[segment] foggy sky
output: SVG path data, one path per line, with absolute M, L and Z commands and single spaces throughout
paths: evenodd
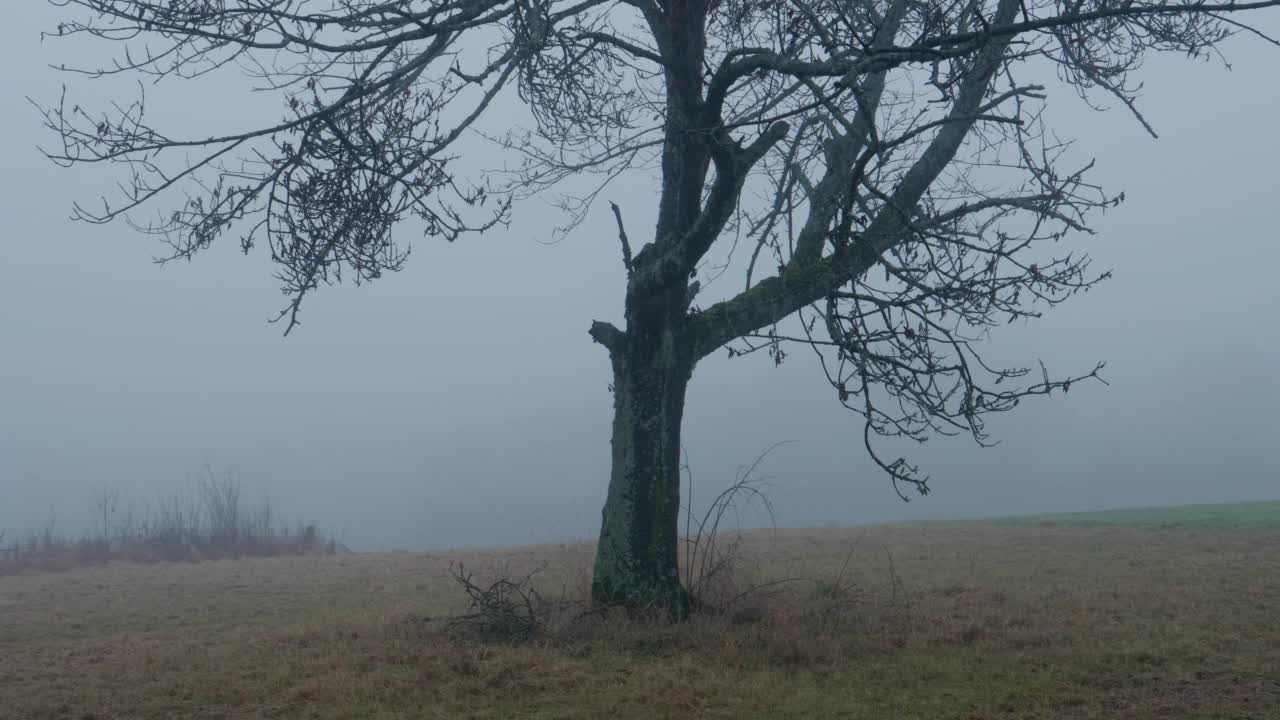
M 619 322 L 624 281 L 608 199 L 622 203 L 634 242 L 652 227 L 654 186 L 641 175 L 608 190 L 583 227 L 558 244 L 542 244 L 558 217 L 538 200 L 517 206 L 513 228 L 448 244 L 398 231 L 414 248 L 406 270 L 366 287 L 324 287 L 305 303 L 301 327 L 287 339 L 267 319 L 283 305 L 266 253 L 240 254 L 232 240 L 189 263 L 159 268 L 150 262 L 163 248 L 120 223 L 99 227 L 67 220 L 73 200 L 92 202 L 120 176 L 118 169 L 57 169 L 35 147 L 57 144 L 25 98 L 54 103 L 62 83 L 87 107 L 111 95 L 93 83 L 46 68 L 52 63 L 106 59 L 110 46 L 38 40 L 62 11 L 34 1 L 4 24 L 0 61 L 10 70 L 0 102 L 0 183 L 0 530 L 22 532 L 56 517 L 59 527 L 76 533 L 88 522 L 93 490 L 110 485 L 141 499 L 178 488 L 206 464 L 238 471 L 253 499 L 268 495 L 286 516 L 338 531 L 354 546 L 416 548 L 553 541 L 593 536 L 607 480 L 610 401 L 607 356 L 586 334 L 592 318 Z M 777 370 L 765 355 L 729 361 L 720 353 L 698 366 L 690 392 L 684 435 L 703 503 L 772 442 L 794 439 L 765 462 L 780 526 L 802 526 L 1280 497 L 1280 463 L 1274 454 L 1280 386 L 1276 376 L 1276 231 L 1280 49 L 1243 36 L 1225 46 L 1233 68 L 1164 55 L 1147 63 L 1142 108 L 1162 137 L 1152 141 L 1122 109 L 1095 114 L 1060 87 L 1050 95 L 1048 122 L 1099 163 L 1093 179 L 1129 201 L 1093 221 L 1099 235 L 1069 238 L 1115 278 L 1030 324 L 1005 327 L 993 339 L 994 354 L 1022 365 L 1042 358 L 1057 375 L 1085 372 L 1102 359 L 1110 386 L 1078 385 L 1068 397 L 1037 398 L 989 423 L 1002 446 L 984 451 L 965 438 L 929 442 L 911 455 L 934 478 L 932 495 L 904 505 L 863 454 L 859 419 L 840 407 L 815 364 L 800 348 Z M 189 91 L 173 83 L 149 92 L 164 114 L 192 117 L 182 128 L 243 127 L 267 98 L 250 98 L 237 77 Z

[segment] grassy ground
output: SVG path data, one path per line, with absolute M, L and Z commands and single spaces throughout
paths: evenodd
M 1051 524 L 1082 527 L 1108 526 L 1214 528 L 1227 529 L 1280 529 L 1280 501 L 1243 503 L 1187 505 L 1183 506 L 1122 509 L 1102 511 L 1024 516 L 1002 519 L 996 522 L 1003 524 L 1027 525 L 1032 524 Z
M 0 577 L 0 718 L 577 718 L 866 718 L 979 720 L 993 718 L 1278 718 L 1280 706 L 1280 530 L 969 525 L 755 533 L 747 538 L 739 578 L 806 578 L 748 597 L 735 617 L 700 617 L 678 628 L 616 618 L 559 622 L 542 641 L 514 645 L 453 638 L 423 618 L 458 610 L 464 597 L 447 576 L 452 556 L 420 554 L 352 555 L 144 565 L 116 563 L 53 574 Z M 470 568 L 520 571 L 548 563 L 542 581 L 549 592 L 580 593 L 588 576 L 590 548 L 561 546 L 464 554 Z

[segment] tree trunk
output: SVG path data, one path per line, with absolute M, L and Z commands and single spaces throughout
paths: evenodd
M 593 599 L 599 604 L 637 609 L 662 609 L 678 620 L 688 615 L 688 595 L 680 580 L 678 523 L 680 504 L 680 435 L 686 391 L 694 363 L 683 335 L 684 302 L 682 284 L 678 291 L 661 293 L 642 304 L 628 297 L 628 327 L 619 346 L 611 352 L 614 375 L 614 417 L 612 429 L 612 471 L 602 521 L 592 587 Z
M 625 309 L 626 329 L 607 339 L 614 373 L 614 418 L 612 430 L 612 466 L 591 589 L 595 603 L 634 609 L 663 609 L 679 620 L 688 615 L 689 599 L 679 573 L 680 458 L 682 418 L 687 387 L 695 361 L 688 331 L 691 265 L 697 258 L 687 250 L 690 232 L 701 212 L 702 197 L 711 157 L 701 116 L 701 92 L 705 50 L 705 4 L 689 1 L 666 4 L 661 15 L 645 12 L 664 52 L 667 101 L 662 169 L 663 181 L 654 240 L 627 263 L 629 277 Z M 628 244 L 618 216 L 624 249 Z

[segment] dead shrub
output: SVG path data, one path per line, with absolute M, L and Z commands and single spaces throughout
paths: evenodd
M 479 581 L 459 562 L 450 564 L 450 576 L 469 598 L 469 607 L 465 612 L 448 620 L 447 627 L 454 634 L 478 639 L 511 642 L 524 642 L 543 636 L 547 628 L 551 605 L 532 584 L 534 578 L 545 566 L 536 569 L 514 579 L 501 575 L 485 581 Z
M 59 533 L 53 521 L 0 553 L 0 575 L 26 571 L 55 571 L 116 560 L 136 562 L 178 561 L 194 562 L 239 557 L 320 554 L 333 554 L 337 549 L 336 539 L 319 534 L 314 525 L 282 526 L 268 501 L 253 509 L 242 497 L 240 478 L 230 471 L 219 477 L 208 466 L 197 481 L 195 494 L 180 493 L 160 497 L 143 512 L 131 503 L 125 505 L 119 490 L 107 487 L 94 494 L 95 527 L 77 539 Z
M 784 579 L 762 584 L 752 582 L 754 574 L 747 566 L 747 559 L 743 550 L 739 512 L 748 504 L 759 503 L 767 513 L 771 526 L 775 526 L 773 506 L 766 492 L 769 478 L 757 475 L 758 467 L 774 450 L 792 441 L 782 441 L 768 448 L 749 465 L 739 469 L 734 482 L 718 494 L 696 522 L 693 508 L 694 478 L 687 457 L 681 468 L 687 479 L 683 567 L 684 583 L 690 597 L 691 612 L 716 614 L 733 613 L 734 609 L 754 596 L 790 581 Z M 725 532 L 724 526 L 731 512 L 739 525 L 732 533 Z

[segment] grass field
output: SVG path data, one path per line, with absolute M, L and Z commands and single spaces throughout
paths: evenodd
M 864 718 L 887 719 L 1280 718 L 1280 529 L 1223 529 L 1207 519 L 1194 528 L 980 524 L 763 532 L 747 535 L 740 581 L 800 578 L 748 596 L 752 612 L 702 618 L 674 627 L 618 618 L 563 620 L 534 642 L 508 644 L 453 637 L 423 618 L 461 610 L 463 595 L 447 576 L 451 560 L 516 573 L 545 564 L 544 589 L 573 596 L 585 588 L 592 551 L 586 546 L 539 547 L 449 555 L 400 553 L 142 565 L 116 563 L 51 574 L 0 577 L 0 719 L 338 718 Z

